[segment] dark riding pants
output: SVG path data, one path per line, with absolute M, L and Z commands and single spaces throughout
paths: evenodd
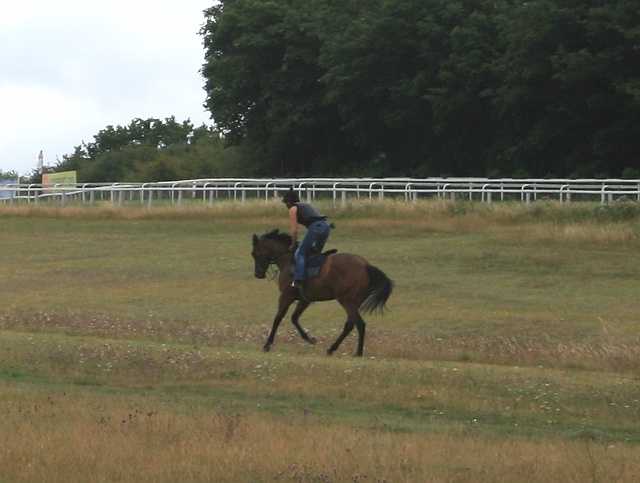
M 295 253 L 296 266 L 294 272 L 294 280 L 305 280 L 305 267 L 306 257 L 311 248 L 315 247 L 318 251 L 322 251 L 331 231 L 330 224 L 325 220 L 319 220 L 314 222 L 309 226 L 305 235 L 299 245 Z

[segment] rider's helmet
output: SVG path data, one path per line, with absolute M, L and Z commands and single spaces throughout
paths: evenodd
M 300 201 L 300 199 L 298 195 L 293 188 L 292 186 L 284 195 L 282 199 L 283 204 L 284 203 L 296 203 Z

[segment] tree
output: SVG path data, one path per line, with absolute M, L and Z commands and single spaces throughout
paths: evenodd
M 16 181 L 20 178 L 17 172 L 13 170 L 9 171 L 6 171 L 0 170 L 0 180 L 7 181 Z
M 336 108 L 326 104 L 322 86 L 319 81 L 323 73 L 318 64 L 319 50 L 328 29 L 334 28 L 340 17 L 325 21 L 330 12 L 337 12 L 340 1 L 329 2 L 318 0 L 293 0 L 289 2 L 277 2 L 269 0 L 226 0 L 206 11 L 206 23 L 202 30 L 206 52 L 206 62 L 202 70 L 208 95 L 206 103 L 215 121 L 215 126 L 231 144 L 244 144 L 248 151 L 266 159 L 266 171 L 262 173 L 299 174 L 334 169 L 350 154 L 338 122 Z
M 605 174 L 615 176 L 639 168 L 640 128 L 640 12 L 634 0 L 580 2 L 576 0 L 536 0 L 516 3 L 510 0 L 323 0 L 225 0 L 209 10 L 203 31 L 207 59 L 202 71 L 208 94 L 207 104 L 219 129 L 230 143 L 241 145 L 260 174 L 347 173 L 357 174 L 470 175 L 591 176 Z
M 190 120 L 179 123 L 172 117 L 163 121 L 156 119 L 135 119 L 127 126 L 107 126 L 94 136 L 94 142 L 77 146 L 72 155 L 65 155 L 55 168 L 56 171 L 77 170 L 78 180 L 83 182 L 146 181 L 161 181 L 194 178 L 239 175 L 244 166 L 238 159 L 237 149 L 226 149 L 220 135 L 211 128 L 203 125 L 195 129 Z
M 583 176 L 591 176 L 601 173 L 619 176 L 625 165 L 637 164 L 640 145 L 640 122 L 637 99 L 633 87 L 638 81 L 638 24 L 640 20 L 635 2 L 625 0 L 594 6 L 590 2 L 546 0 L 510 5 L 501 18 L 500 35 L 507 49 L 494 65 L 501 82 L 494 100 L 498 113 L 498 127 L 501 138 L 497 153 L 504 165 L 523 169 L 535 175 L 567 176 L 573 173 Z
M 322 81 L 326 91 L 326 100 L 338 110 L 342 127 L 361 154 L 360 164 L 366 163 L 369 169 L 382 159 L 393 164 L 386 169 L 405 171 L 414 166 L 431 139 L 429 126 L 424 124 L 431 116 L 430 106 L 423 97 L 434 79 L 432 50 L 423 48 L 431 32 L 427 22 L 423 22 L 422 14 L 433 1 L 394 2 L 382 0 L 361 3 L 359 10 L 344 27 L 327 39 L 322 49 L 321 63 L 324 70 Z

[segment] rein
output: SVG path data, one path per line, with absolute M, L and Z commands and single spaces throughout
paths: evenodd
M 270 280 L 270 281 L 275 282 L 277 283 L 280 272 L 279 268 L 273 268 L 273 265 L 275 265 L 275 262 L 271 262 L 273 263 L 270 263 L 266 272 L 265 272 L 268 276 Z
M 281 271 L 280 264 L 279 266 L 278 261 L 292 252 L 288 248 L 287 250 L 280 253 L 281 254 L 274 255 L 272 260 L 269 264 L 268 268 L 266 272 L 269 276 L 272 281 L 278 281 L 278 278 Z M 286 261 L 283 265 L 283 268 L 286 263 Z
M 278 255 L 273 257 L 273 261 L 270 262 L 267 271 L 272 271 L 273 273 L 269 274 L 272 280 L 279 284 L 278 278 L 281 271 L 289 262 L 287 260 L 283 263 L 281 268 L 277 261 L 282 259 L 284 256 L 289 257 L 292 251 L 288 249 L 286 251 L 282 252 Z M 302 300 L 308 304 L 314 302 L 307 297 L 305 289 L 300 289 L 299 294 Z M 272 269 L 273 264 L 277 267 Z

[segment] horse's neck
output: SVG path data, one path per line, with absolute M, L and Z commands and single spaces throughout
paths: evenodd
M 272 251 L 273 256 L 272 257 L 274 262 L 278 267 L 281 271 L 285 267 L 291 263 L 291 253 L 288 247 L 283 245 L 281 246 L 279 245 L 274 247 Z

